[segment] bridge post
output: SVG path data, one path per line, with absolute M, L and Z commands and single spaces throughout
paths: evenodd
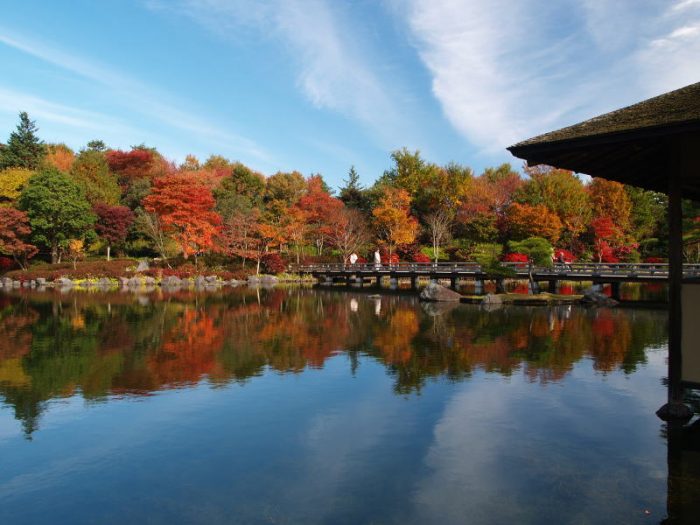
M 557 294 L 559 292 L 560 284 L 559 280 L 553 280 L 549 281 L 549 293 L 553 294 Z
M 475 292 L 474 290 L 475 295 L 480 295 L 484 293 L 484 281 L 481 279 L 477 279 L 474 281 L 475 285 Z
M 621 282 L 612 282 L 611 284 L 610 282 L 611 288 L 611 296 L 613 300 L 619 301 L 620 299 L 621 286 Z
M 417 288 L 417 275 L 413 274 L 415 275 L 411 275 L 410 279 L 411 281 L 411 289 L 414 290 Z
M 398 278 L 396 277 L 390 277 L 390 282 L 389 284 L 391 289 L 393 290 L 398 288 Z
M 451 289 L 456 290 L 457 288 L 457 282 L 458 278 L 457 275 L 453 274 L 452 274 L 450 278 L 450 285 Z

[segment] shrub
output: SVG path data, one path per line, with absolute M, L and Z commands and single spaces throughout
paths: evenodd
M 502 259 L 503 262 L 519 262 L 526 263 L 530 260 L 526 254 L 513 252 L 505 255 Z
M 281 273 L 285 271 L 287 266 L 281 256 L 277 253 L 269 253 L 262 257 L 262 266 L 265 273 L 270 274 L 276 274 Z
M 415 243 L 408 244 L 401 244 L 396 247 L 396 253 L 399 258 L 408 261 L 413 260 L 416 255 L 421 253 L 421 248 L 419 244 Z
M 562 248 L 558 248 L 554 250 L 554 255 L 556 262 L 560 261 L 560 256 L 563 256 L 564 263 L 570 263 L 576 261 L 576 258 L 571 251 Z
M 54 280 L 60 277 L 66 277 L 72 279 L 95 278 L 107 277 L 108 278 L 117 278 L 128 275 L 136 266 L 138 262 L 132 259 L 115 259 L 109 261 L 103 260 L 86 261 L 77 263 L 75 270 L 71 262 L 52 264 L 42 263 L 32 266 L 27 271 L 15 270 L 8 272 L 7 276 L 22 281 L 28 281 L 41 277 L 50 280 Z
M 0 274 L 11 270 L 15 268 L 16 266 L 15 262 L 12 258 L 0 256 Z
M 663 258 L 651 256 L 644 259 L 644 263 L 664 263 L 666 262 Z
M 423 253 L 419 252 L 414 254 L 412 258 L 413 262 L 422 263 L 430 263 L 431 259 L 426 255 Z

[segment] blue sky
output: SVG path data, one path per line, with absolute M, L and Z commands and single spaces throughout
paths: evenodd
M 700 80 L 700 0 L 286 0 L 74 0 L 69 2 L 0 0 L 0 140 L 5 140 L 17 122 L 17 113 L 24 109 L 38 122 L 41 138 L 80 149 L 89 139 L 100 138 L 116 149 L 142 143 L 156 147 L 167 157 L 181 162 L 189 152 L 203 159 L 215 152 L 269 174 L 295 169 L 307 174 L 320 172 L 332 186 L 340 185 L 352 163 L 368 185 L 390 166 L 390 151 L 403 147 L 420 150 L 426 159 L 441 164 L 456 160 L 479 172 L 486 166 L 509 162 L 521 166 L 503 149 L 514 142 Z

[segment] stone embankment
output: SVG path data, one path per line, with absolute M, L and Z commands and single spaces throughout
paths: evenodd
M 93 289 L 109 291 L 118 289 L 135 291 L 153 289 L 159 287 L 165 290 L 172 290 L 185 289 L 212 290 L 224 287 L 235 287 L 243 285 L 260 285 L 264 286 L 278 284 L 278 278 L 270 275 L 250 276 L 247 280 L 223 279 L 217 275 L 199 276 L 180 278 L 176 276 L 167 276 L 159 279 L 151 276 L 136 275 L 131 277 L 121 277 L 117 279 L 104 277 L 100 278 L 72 279 L 63 277 L 50 281 L 44 278 L 38 278 L 24 281 L 14 280 L 7 277 L 0 279 L 0 288 L 5 290 L 22 289 L 31 289 L 44 290 L 50 288 L 55 288 L 63 290 L 82 290 Z

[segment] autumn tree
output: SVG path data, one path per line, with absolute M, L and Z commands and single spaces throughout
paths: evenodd
M 450 239 L 454 222 L 453 216 L 448 209 L 442 208 L 427 215 L 424 219 L 427 231 L 432 242 L 435 263 L 439 263 L 440 247 Z
M 294 248 L 297 264 L 300 264 L 301 251 L 306 244 L 307 239 L 309 235 L 309 215 L 307 211 L 299 206 L 292 206 L 281 220 L 280 223 L 285 230 L 286 239 Z
M 73 150 L 64 144 L 49 144 L 46 148 L 47 152 L 45 160 L 46 164 L 54 167 L 63 172 L 69 172 L 75 157 Z
M 615 252 L 616 248 L 622 244 L 623 236 L 623 231 L 614 222 L 610 217 L 605 216 L 603 217 L 598 217 L 590 222 L 589 228 L 592 235 L 594 255 L 598 262 L 618 262 L 619 259 Z
M 499 225 L 503 223 L 503 218 L 508 207 L 512 203 L 514 196 L 523 183 L 518 174 L 513 171 L 509 164 L 504 164 L 496 168 L 487 168 L 479 177 L 465 181 L 466 187 L 457 212 L 457 220 L 462 230 L 470 240 L 481 242 L 494 242 L 499 234 Z
M 541 166 L 530 167 L 526 165 L 525 170 L 530 178 L 517 193 L 515 199 L 519 203 L 533 206 L 542 205 L 556 213 L 562 224 L 562 241 L 569 247 L 576 237 L 585 231 L 592 214 L 591 204 L 589 195 L 581 180 L 570 171 Z
M 149 177 L 154 163 L 154 155 L 152 151 L 144 148 L 134 148 L 130 151 L 112 150 L 106 152 L 105 157 L 110 170 L 118 176 L 119 182 L 122 186 L 128 185 L 133 179 Z
M 344 206 L 342 201 L 331 196 L 328 192 L 320 175 L 313 175 L 307 181 L 307 189 L 304 195 L 300 197 L 295 206 L 301 209 L 305 214 L 308 227 L 308 232 L 316 246 L 318 255 L 322 254 L 324 245 L 332 229 L 331 224 L 331 220 Z
M 107 262 L 109 261 L 112 247 L 121 245 L 125 240 L 130 227 L 134 220 L 134 214 L 128 207 L 122 206 L 113 206 L 102 203 L 98 203 L 92 207 L 97 217 L 97 221 L 95 225 L 95 229 L 100 238 L 105 242 L 107 248 L 106 253 Z
M 184 258 L 195 255 L 212 248 L 221 223 L 221 217 L 214 211 L 215 201 L 210 189 L 188 174 L 175 174 L 155 179 L 152 191 L 143 201 L 145 211 L 158 214 L 165 231 L 170 233 L 179 246 Z
M 75 182 L 82 188 L 88 201 L 94 206 L 98 204 L 105 204 L 114 205 L 118 204 L 121 196 L 121 190 L 118 184 L 116 176 L 109 171 L 109 167 L 104 154 L 98 151 L 89 149 L 85 149 L 80 152 L 72 164 L 70 173 Z
M 70 239 L 67 243 L 66 253 L 72 262 L 74 271 L 77 267 L 77 261 L 82 260 L 85 256 L 85 245 L 84 240 L 80 239 Z
M 31 232 L 28 218 L 25 212 L 11 208 L 0 208 L 0 253 L 11 256 L 22 269 L 26 269 L 28 259 L 35 255 L 38 251 L 35 246 L 27 242 Z
M 255 235 L 255 230 L 257 229 L 260 216 L 259 210 L 254 209 L 244 212 L 238 211 L 234 211 L 225 218 L 218 240 L 220 246 L 225 254 L 235 257 L 241 258 L 242 264 L 242 268 L 245 268 L 246 261 L 254 258 L 254 253 L 251 246 L 256 242 Z
M 405 190 L 410 195 L 414 195 L 424 181 L 426 172 L 436 167 L 427 163 L 421 156 L 419 151 L 411 152 L 405 147 L 400 150 L 396 150 L 391 153 L 391 157 L 394 163 L 393 167 L 385 171 L 382 177 L 387 184 L 393 187 Z
M 418 224 L 415 218 L 410 215 L 410 196 L 407 191 L 402 189 L 386 188 L 376 208 L 372 211 L 378 235 L 388 249 L 389 259 L 398 244 L 408 244 L 414 242 L 418 229 Z
M 451 163 L 444 167 L 435 167 L 427 170 L 420 185 L 413 197 L 414 201 L 413 207 L 421 217 L 440 210 L 447 210 L 450 215 L 454 216 L 458 207 L 466 196 L 474 178 L 472 169 L 455 163 Z
M 66 175 L 54 168 L 44 168 L 29 180 L 19 199 L 19 208 L 27 213 L 32 231 L 32 238 L 35 243 L 46 246 L 50 249 L 52 263 L 58 262 L 61 245 L 71 239 L 82 239 L 91 231 L 95 221 L 95 217 L 82 189 Z
M 11 133 L 7 143 L 0 151 L 0 169 L 11 167 L 16 167 L 34 170 L 39 168 L 46 154 L 46 148 L 43 142 L 37 137 L 36 133 L 38 130 L 34 121 L 30 120 L 27 112 L 20 112 L 19 117 L 20 121 L 15 131 Z
M 198 159 L 195 155 L 187 154 L 184 161 L 179 167 L 181 171 L 197 171 L 201 169 L 201 165 Z
M 0 172 L 0 206 L 12 205 L 19 197 L 22 190 L 35 172 L 26 168 L 6 168 Z
M 558 216 L 543 204 L 533 206 L 526 204 L 512 203 L 508 208 L 505 215 L 505 229 L 512 240 L 521 240 L 530 237 L 541 237 L 547 239 L 550 243 L 555 244 L 559 240 L 562 228 L 562 224 Z
M 592 207 L 593 217 L 609 217 L 622 231 L 627 232 L 630 230 L 630 223 L 632 208 L 632 204 L 628 193 L 623 185 L 617 182 L 599 178 L 593 178 L 588 186 Z
M 369 228 L 366 219 L 360 210 L 353 208 L 344 207 L 339 212 L 330 218 L 330 228 L 329 239 L 331 243 L 341 254 L 343 258 L 343 263 L 346 264 L 351 254 L 359 251 L 369 243 L 371 237 Z

